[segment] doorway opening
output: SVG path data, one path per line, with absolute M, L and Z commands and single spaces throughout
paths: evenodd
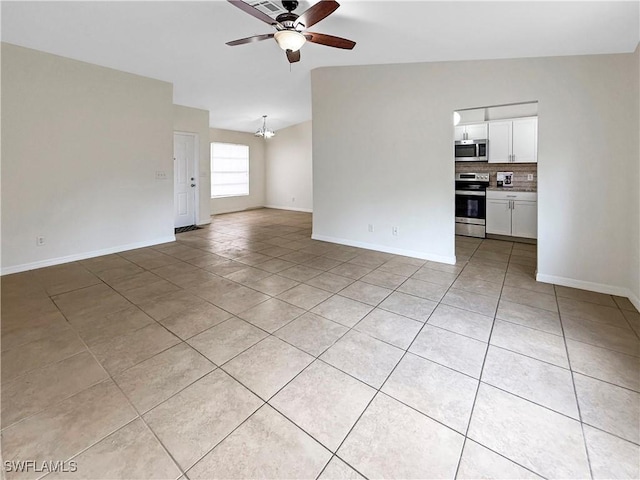
M 537 172 L 538 150 L 538 101 L 464 109 L 454 112 L 455 212 L 455 251 L 457 261 L 462 264 L 469 263 L 494 272 L 496 280 L 499 276 L 503 281 L 508 273 L 534 280 L 537 268 L 537 236 L 538 214 L 537 202 L 538 178 Z

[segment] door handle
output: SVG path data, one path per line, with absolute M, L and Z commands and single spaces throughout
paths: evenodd
M 194 187 L 197 185 L 193 183 L 189 186 Z

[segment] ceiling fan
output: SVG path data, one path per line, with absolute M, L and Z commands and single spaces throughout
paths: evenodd
M 355 45 L 353 41 L 343 38 L 325 34 L 310 32 L 306 29 L 321 21 L 335 11 L 340 5 L 334 0 L 321 0 L 300 15 L 293 13 L 299 2 L 294 0 L 283 0 L 282 4 L 287 13 L 282 13 L 274 19 L 256 8 L 240 0 L 227 0 L 234 6 L 276 28 L 276 33 L 253 36 L 225 43 L 230 46 L 240 45 L 274 38 L 280 47 L 285 50 L 288 61 L 292 63 L 300 61 L 300 49 L 306 41 L 341 49 L 353 49 Z

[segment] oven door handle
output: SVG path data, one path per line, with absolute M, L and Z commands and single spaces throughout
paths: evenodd
M 457 195 L 472 196 L 480 196 L 484 197 L 486 196 L 486 192 L 485 191 L 481 191 L 461 190 L 455 190 L 455 194 Z

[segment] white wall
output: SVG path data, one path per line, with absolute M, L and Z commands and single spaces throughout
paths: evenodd
M 210 128 L 210 142 L 231 143 L 249 145 L 250 164 L 249 169 L 250 181 L 249 190 L 250 194 L 247 196 L 242 196 L 210 199 L 211 210 L 211 214 L 216 214 L 240 211 L 247 209 L 263 207 L 265 203 L 265 140 L 250 133 Z
M 173 125 L 171 84 L 3 43 L 2 52 L 2 274 L 173 240 L 172 135 Z M 166 171 L 168 180 L 155 181 L 155 171 Z M 37 235 L 45 236 L 45 246 L 36 246 Z
M 312 182 L 312 128 L 311 121 L 278 130 L 276 136 L 266 141 L 266 207 L 312 212 L 313 207 Z
M 314 237 L 446 261 L 454 260 L 454 180 L 452 111 L 461 109 L 538 101 L 539 129 L 538 199 L 539 203 L 538 275 L 541 280 L 590 289 L 639 297 L 631 277 L 637 277 L 638 219 L 637 211 L 638 197 L 638 54 L 631 54 L 327 68 L 312 70 Z M 400 236 L 391 236 L 391 226 L 399 226 Z M 375 224 L 375 233 L 367 232 L 367 224 Z
M 631 234 L 629 238 L 630 245 L 629 248 L 631 252 L 629 262 L 629 284 L 632 295 L 636 301 L 635 306 L 640 310 L 640 271 L 640 159 L 640 138 L 638 138 L 636 144 L 636 149 L 633 153 L 636 157 L 635 165 L 630 165 L 629 174 L 630 182 L 636 186 L 631 189 L 632 197 L 628 208 L 628 212 L 631 224 Z M 632 117 L 631 122 L 635 122 L 636 128 L 640 122 L 639 118 L 640 114 L 640 82 L 636 81 L 634 87 L 634 93 L 629 100 L 630 105 L 636 105 L 635 117 Z M 639 44 L 631 61 L 631 68 L 637 72 L 640 72 L 640 44 Z
M 173 115 L 174 121 L 173 125 L 174 131 L 198 134 L 199 143 L 198 148 L 199 153 L 198 168 L 198 201 L 197 217 L 196 221 L 198 225 L 207 224 L 211 222 L 210 215 L 211 209 L 210 200 L 211 196 L 210 167 L 209 113 L 207 110 L 198 109 L 179 105 L 173 105 Z

